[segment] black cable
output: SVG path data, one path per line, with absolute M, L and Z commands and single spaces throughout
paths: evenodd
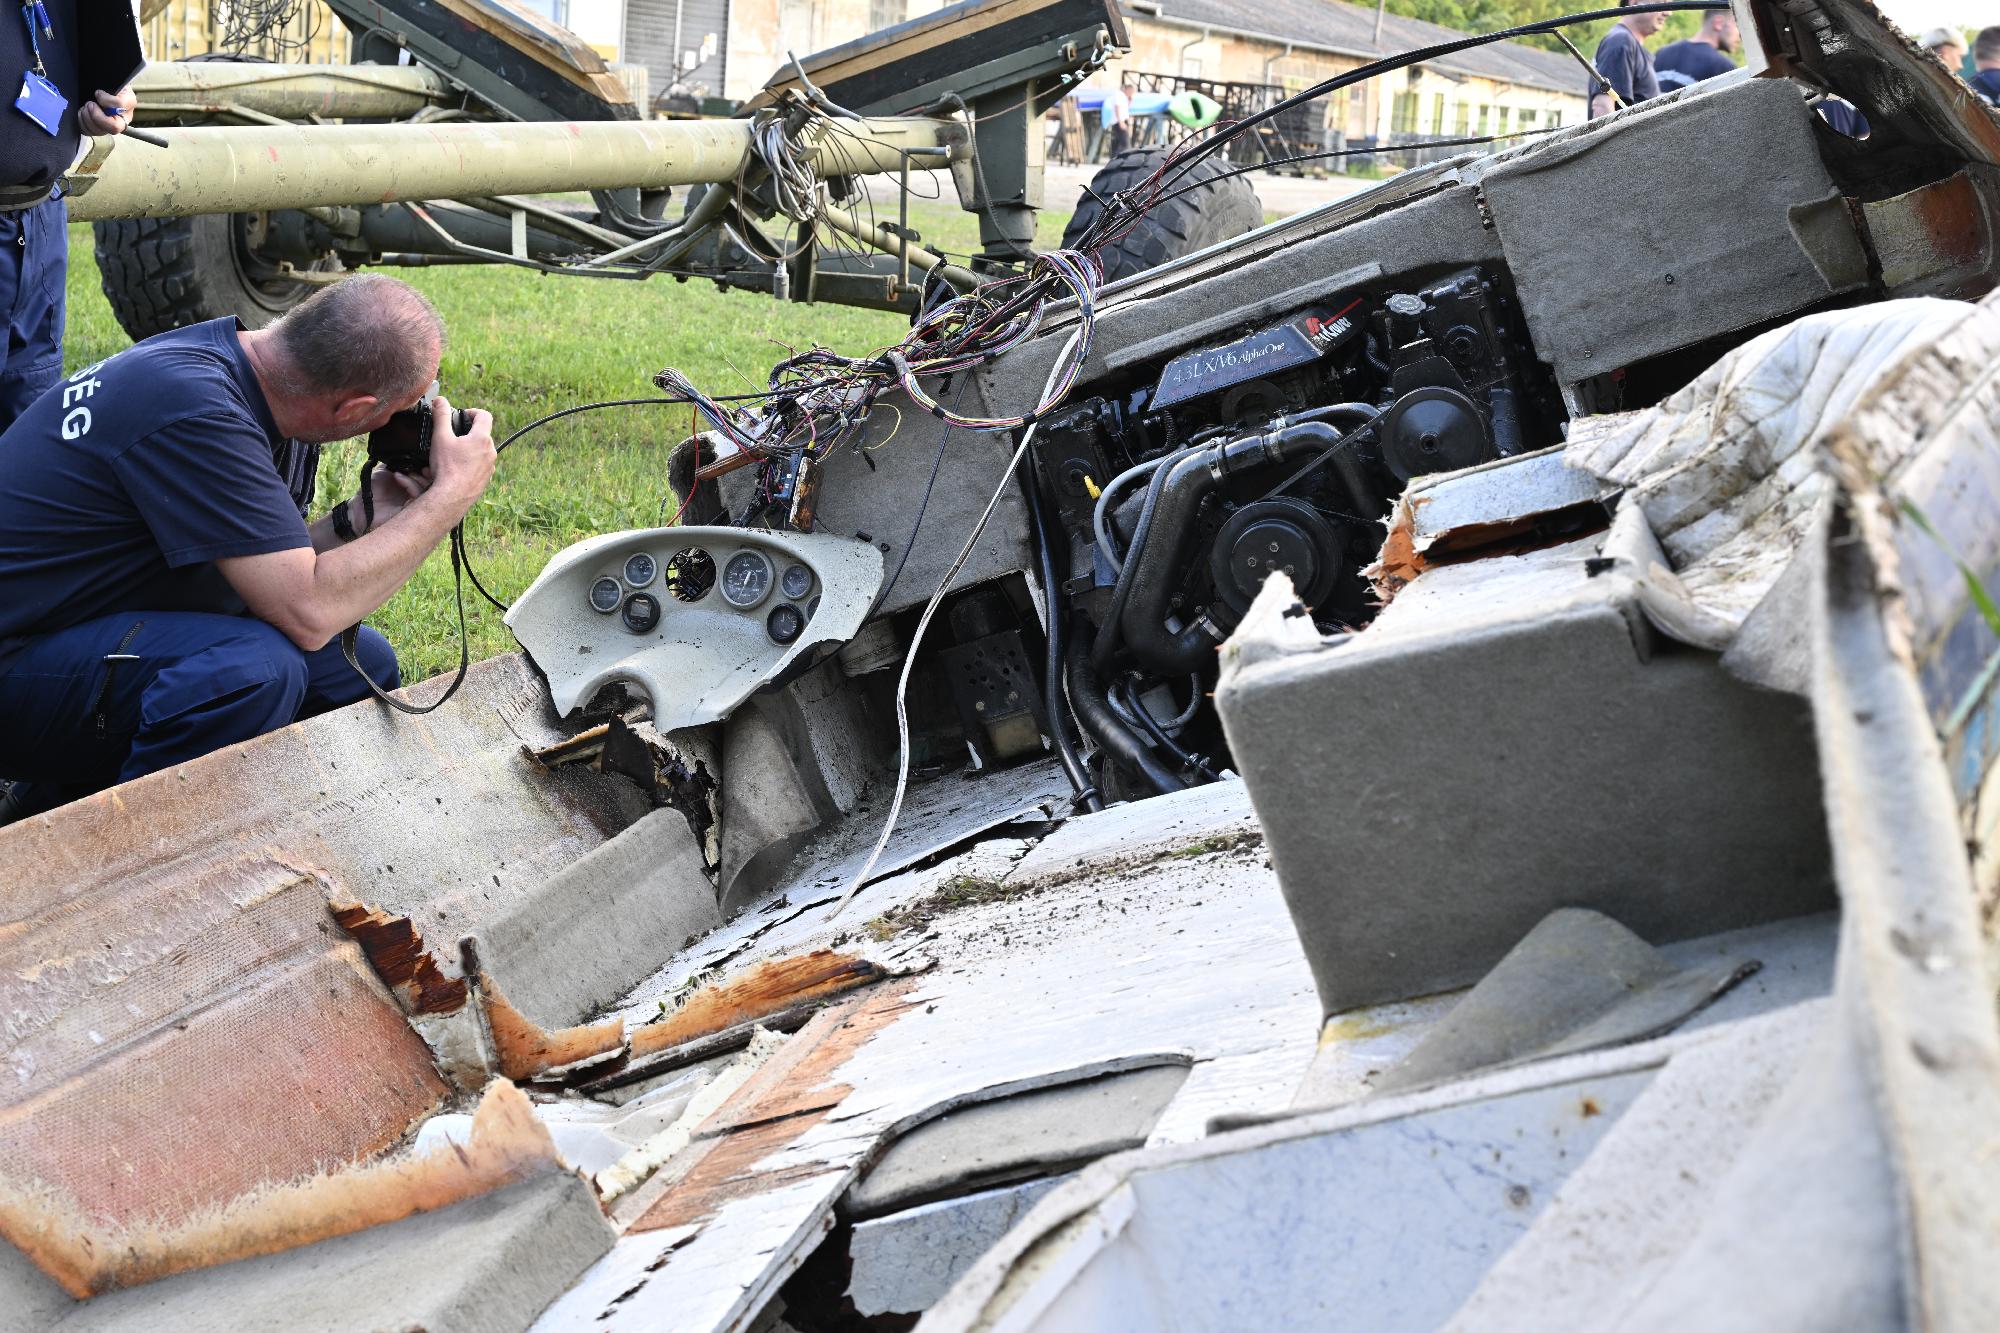
M 873 617 L 885 602 L 903 570 L 912 551 L 937 479 L 953 427 L 947 422 L 943 427 L 929 475 L 908 536 L 894 570 L 883 584 L 862 620 L 863 625 Z M 953 413 L 957 411 L 971 376 L 971 371 L 965 371 L 955 390 L 951 407 Z
M 1584 11 L 1397 53 L 1357 67 L 1275 102 L 1272 106 L 1219 129 L 1164 169 L 1158 184 L 1163 186 L 1175 183 L 1198 162 L 1214 155 L 1235 138 L 1295 107 L 1372 78 L 1469 49 L 1526 36 L 1540 35 L 1583 23 L 1641 13 L 1727 10 L 1725 0 L 1655 0 L 1611 9 Z M 1106 211 L 1078 247 L 1088 250 L 1101 244 L 1110 230 L 1142 216 L 1145 210 L 1137 208 L 1131 217 L 1117 217 Z
M 607 400 L 577 405 L 554 412 L 530 422 L 516 430 L 495 446 L 496 454 L 531 432 L 556 420 L 582 412 L 612 407 L 654 404 L 663 405 L 685 405 L 684 400 L 672 398 L 634 398 L 630 399 Z M 718 396 L 716 401 L 731 401 L 747 398 L 768 396 L 763 394 Z
M 1052 743 L 1074 792 L 1074 802 L 1095 813 L 1103 808 L 1101 796 L 1079 757 L 1070 731 L 1063 670 L 1062 611 L 1058 600 L 1057 571 L 1034 468 L 1022 469 L 1017 477 L 1026 497 L 1037 552 L 1044 599 L 1046 631 L 1044 703 Z
M 1372 156 L 1432 149 L 1483 145 L 1515 139 L 1540 137 L 1574 127 L 1556 126 L 1506 134 L 1432 140 L 1421 143 L 1320 151 L 1272 159 L 1226 171 L 1180 187 L 1149 202 L 1150 208 L 1226 179 L 1289 164 L 1354 156 Z

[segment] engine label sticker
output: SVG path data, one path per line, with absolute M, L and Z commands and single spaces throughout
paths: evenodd
M 1314 361 L 1352 336 L 1358 328 L 1349 315 L 1352 305 L 1336 315 L 1322 310 L 1307 310 L 1280 324 L 1252 333 L 1222 346 L 1185 353 L 1166 364 L 1153 398 L 1152 407 L 1166 407 Z

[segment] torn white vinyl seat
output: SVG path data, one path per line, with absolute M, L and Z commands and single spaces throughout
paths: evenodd
M 555 556 L 504 617 L 508 627 L 546 677 L 557 712 L 569 714 L 611 683 L 628 684 L 649 699 L 655 726 L 663 732 L 717 721 L 818 644 L 845 641 L 859 629 L 881 583 L 882 555 L 872 544 L 854 538 L 727 527 L 672 527 L 607 534 L 577 543 Z

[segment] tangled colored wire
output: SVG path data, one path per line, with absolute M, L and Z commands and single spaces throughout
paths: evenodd
M 801 455 L 818 463 L 845 444 L 856 443 L 879 397 L 898 389 L 914 404 L 950 426 L 985 432 L 1013 431 L 1030 425 L 1060 404 L 1074 386 L 1088 356 L 1102 269 L 1095 257 L 1072 249 L 1038 254 L 1024 274 L 994 281 L 940 304 L 919 319 L 901 342 L 867 357 L 848 356 L 817 346 L 782 360 L 771 370 L 767 390 L 752 401 L 726 404 L 703 392 L 678 370 L 664 369 L 654 379 L 668 399 L 689 403 L 728 446 L 766 460 Z M 990 418 L 965 414 L 942 402 L 926 388 L 924 381 L 974 369 L 1035 337 L 1051 301 L 1073 298 L 1085 333 L 1066 347 L 1047 391 L 1031 410 L 1016 416 Z

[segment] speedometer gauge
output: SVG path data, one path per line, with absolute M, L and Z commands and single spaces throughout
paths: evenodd
M 760 553 L 745 550 L 730 558 L 724 569 L 720 585 L 723 596 L 731 605 L 747 610 L 760 604 L 770 592 L 773 582 L 773 570 L 769 561 Z

